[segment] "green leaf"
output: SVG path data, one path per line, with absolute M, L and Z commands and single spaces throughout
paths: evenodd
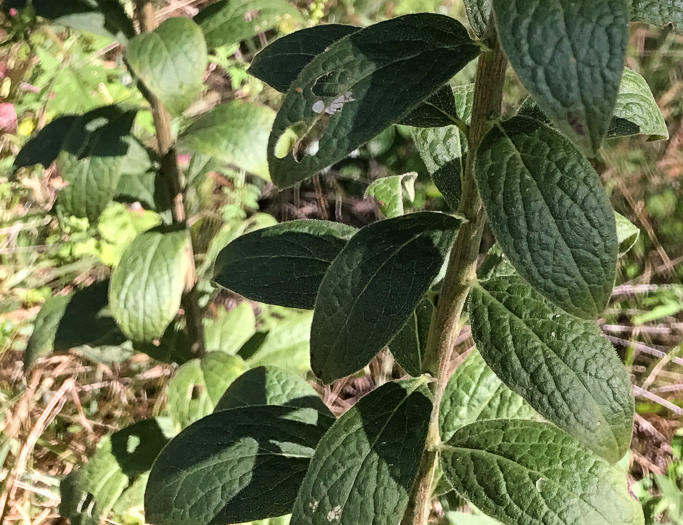
M 57 158 L 61 150 L 65 138 L 73 127 L 79 122 L 80 117 L 77 115 L 64 115 L 53 120 L 40 130 L 25 144 L 17 155 L 14 161 L 14 169 L 41 164 L 45 167 L 50 166 Z
M 108 281 L 102 281 L 66 296 L 53 296 L 46 301 L 35 320 L 33 332 L 28 342 L 24 355 L 24 369 L 29 370 L 38 358 L 52 352 L 61 352 L 84 346 L 98 347 L 122 344 L 126 339 L 109 313 L 107 291 L 109 285 Z
M 479 38 L 483 36 L 487 28 L 489 17 L 490 17 L 492 0 L 464 0 L 465 7 L 469 23 L 472 28 L 475 35 Z
M 629 493 L 624 472 L 618 467 L 610 465 L 560 430 L 550 424 L 518 420 L 478 421 L 458 430 L 441 451 L 441 464 L 445 474 L 455 490 L 487 514 L 509 525 L 643 525 L 644 521 L 641 506 Z
M 666 140 L 669 136 L 665 120 L 645 79 L 635 71 L 625 68 L 622 78 L 613 118 L 608 133 L 609 138 L 614 137 L 641 134 L 650 136 L 654 140 Z
M 70 519 L 73 525 L 99 525 L 121 499 L 128 497 L 128 493 L 139 480 L 144 480 L 145 473 L 149 471 L 153 462 L 161 450 L 168 442 L 173 434 L 172 426 L 168 420 L 160 418 L 146 420 L 136 423 L 100 440 L 96 450 L 87 463 L 68 474 L 60 484 L 60 516 Z
M 137 112 L 133 110 L 126 111 L 117 106 L 105 106 L 84 114 L 74 123 L 64 139 L 57 160 L 57 164 L 61 177 L 68 185 L 59 192 L 57 204 L 69 214 L 87 218 L 91 221 L 96 221 L 109 203 L 113 200 L 120 178 L 122 163 L 129 150 L 129 136 Z
M 252 300 L 294 308 L 312 309 L 321 281 L 330 264 L 357 230 L 352 227 L 333 222 L 312 220 L 286 222 L 242 235 L 223 248 L 216 260 L 214 279 L 218 284 Z
M 134 349 L 139 352 L 142 352 L 159 361 L 166 363 L 181 365 L 190 361 L 194 358 L 192 343 L 187 332 L 186 324 L 183 319 L 178 319 L 171 323 L 159 340 L 142 343 L 138 342 L 134 343 Z
M 56 2 L 52 0 L 32 0 L 32 5 L 39 16 L 52 20 L 57 24 L 87 31 L 116 40 L 125 45 L 128 39 L 134 37 L 136 33 L 133 25 L 118 0 L 73 0 Z
M 308 312 L 303 315 L 298 315 L 285 321 L 280 322 L 271 330 L 262 336 L 260 341 L 258 337 L 252 347 L 252 341 L 248 342 L 240 351 L 240 355 L 253 367 L 264 365 L 278 366 L 299 373 L 304 373 L 310 370 L 310 349 L 309 340 L 312 316 L 312 312 Z
M 625 61 L 625 55 L 629 34 L 629 0 L 604 0 L 598 3 L 570 0 L 492 0 L 500 40 L 503 48 L 520 80 L 529 91 L 541 109 L 561 131 L 569 137 L 586 153 L 596 154 L 607 132 L 614 109 Z
M 458 429 L 476 421 L 499 419 L 536 419 L 540 417 L 524 399 L 505 386 L 502 382 L 486 364 L 479 352 L 475 349 L 459 366 L 448 381 L 440 409 L 440 433 L 443 441 L 448 441 Z
M 326 51 L 328 47 L 339 40 L 359 31 L 359 27 L 337 24 L 326 24 L 300 30 L 283 37 L 270 44 L 255 57 L 248 72 L 254 76 L 267 83 L 277 90 L 285 94 L 305 67 L 317 56 Z M 450 125 L 457 116 L 451 86 L 445 85 L 399 121 L 403 124 L 422 127 Z
M 311 408 L 328 417 L 334 417 L 317 393 L 301 376 L 281 368 L 270 366 L 260 366 L 247 371 L 234 381 L 225 392 L 215 407 L 215 411 L 251 406 L 276 405 L 299 408 Z
M 268 137 L 276 114 L 271 108 L 237 100 L 225 104 L 220 105 L 198 118 L 180 135 L 178 144 L 180 151 L 208 155 L 221 161 L 262 177 L 269 180 L 267 154 L 266 156 Z
M 171 202 L 167 187 L 162 175 L 158 172 L 150 171 L 150 172 L 133 175 L 129 175 L 121 174 L 113 199 L 118 202 L 129 203 L 139 202 L 145 209 L 153 211 L 161 212 L 170 208 Z
M 208 47 L 212 49 L 224 45 L 234 44 L 277 26 L 281 22 L 286 20 L 298 22 L 302 22 L 303 18 L 296 8 L 284 0 L 220 0 L 202 10 L 195 16 L 194 20 L 201 28 L 204 33 Z
M 173 231 L 159 227 L 143 233 L 136 238 L 125 251 L 118 265 L 112 273 L 110 292 L 111 311 L 125 334 L 135 341 L 146 342 L 161 337 L 177 313 L 185 286 L 186 276 L 190 263 L 190 241 L 187 229 Z
M 270 172 L 274 182 L 280 186 L 290 186 L 341 160 L 391 124 L 399 120 L 436 91 L 479 53 L 479 48 L 471 42 L 464 27 L 454 19 L 442 15 L 420 14 L 404 16 L 376 24 L 337 41 L 307 65 L 289 90 L 274 123 L 268 146 Z M 288 134 L 293 132 L 299 137 L 292 145 Z M 431 71 L 427 77 L 423 71 Z
M 654 25 L 663 26 L 671 23 L 675 27 L 683 24 L 683 0 L 633 0 L 631 8 L 631 20 L 646 22 Z
M 515 117 L 491 129 L 483 140 L 475 160 L 475 174 L 480 192 L 497 241 L 514 266 L 527 281 L 545 296 L 571 314 L 584 318 L 594 318 L 601 314 L 609 301 L 615 277 L 618 245 L 614 215 L 607 196 L 593 167 L 569 141 L 551 128 L 527 117 Z
M 326 384 L 353 373 L 364 367 L 401 329 L 408 320 L 438 273 L 456 235 L 460 220 L 447 215 L 433 212 L 421 212 L 378 222 L 363 228 L 350 240 L 330 266 L 322 281 L 316 301 L 311 332 L 311 365 L 314 373 Z
M 424 379 L 386 383 L 362 399 L 336 421 L 319 443 L 305 477 L 294 506 L 292 522 L 301 525 L 357 525 L 361 524 L 394 525 L 400 522 L 406 508 L 425 444 L 432 404 Z
M 600 455 L 612 462 L 618 461 L 628 449 L 631 441 L 634 404 L 629 378 L 615 350 L 603 336 L 596 323 L 579 319 L 567 314 L 544 299 L 514 272 L 501 272 L 500 274 L 483 281 L 472 289 L 468 305 L 473 338 L 484 360 L 506 385 L 529 402 L 531 406 L 547 419 L 568 432 Z
M 370 184 L 365 193 L 365 197 L 373 197 L 379 202 L 382 213 L 388 218 L 392 218 L 400 216 L 404 214 L 404 200 L 412 203 L 415 198 L 415 189 L 414 185 L 418 175 L 415 171 L 406 174 L 390 176 L 377 179 Z
M 217 523 L 234 523 L 279 516 L 290 512 L 298 490 L 317 444 L 334 419 L 322 415 L 316 410 L 277 406 L 252 406 L 215 412 L 188 427 L 169 443 L 155 463 L 150 475 L 145 496 L 145 517 L 148 522 L 163 525 L 207 525 Z
M 230 356 L 222 352 L 209 352 L 200 359 L 195 359 L 186 363 L 180 367 L 168 384 L 168 410 L 173 420 L 180 429 L 184 428 L 212 412 L 230 384 L 248 369 L 246 363 L 240 358 L 236 356 Z
M 174 115 L 181 115 L 203 90 L 203 75 L 208 63 L 207 47 L 201 30 L 192 20 L 185 18 L 169 18 L 152 32 L 141 34 L 131 40 L 126 51 L 126 59 L 133 72 L 152 93 L 159 98 L 168 111 Z
M 500 525 L 500 522 L 484 516 L 475 515 L 462 513 L 463 512 L 448 512 L 444 515 L 449 525 Z
M 303 70 L 314 58 L 325 51 L 327 47 L 347 36 L 362 29 L 356 26 L 337 24 L 324 24 L 293 32 L 278 39 L 268 45 L 255 56 L 249 68 L 248 73 L 268 84 L 279 92 L 285 93 Z
M 434 308 L 432 304 L 428 299 L 424 299 L 417 307 L 401 329 L 389 343 L 389 348 L 392 354 L 401 367 L 409 374 L 414 377 L 422 375 L 422 363 L 426 347 L 432 315 Z
M 637 242 L 640 235 L 640 229 L 634 225 L 625 217 L 615 212 L 615 216 L 617 232 L 617 236 L 619 244 L 619 257 L 625 255 Z
M 248 302 L 242 302 L 230 311 L 223 309 L 220 310 L 218 316 L 214 319 L 204 319 L 204 326 L 205 346 L 208 351 L 219 351 L 231 355 L 235 355 L 246 342 L 253 336 L 256 331 L 256 320 L 253 308 Z

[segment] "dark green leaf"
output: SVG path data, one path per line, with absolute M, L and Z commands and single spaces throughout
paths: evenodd
M 126 111 L 117 106 L 105 106 L 84 114 L 74 123 L 64 139 L 57 161 L 57 166 L 63 180 L 69 184 L 58 193 L 57 204 L 68 213 L 80 217 L 85 217 L 92 221 L 96 221 L 115 195 L 120 178 L 122 163 L 129 150 L 129 136 L 137 112 L 133 110 Z
M 26 370 L 32 367 L 36 359 L 53 351 L 60 352 L 84 346 L 98 347 L 120 345 L 126 340 L 109 312 L 108 298 L 107 294 L 109 281 L 102 281 L 67 296 L 54 296 L 47 300 L 41 309 L 34 323 L 34 329 L 26 348 L 24 356 L 24 366 Z
M 449 380 L 444 395 L 440 410 L 440 433 L 443 441 L 448 441 L 458 429 L 475 421 L 499 419 L 536 419 L 541 418 L 524 399 L 505 386 L 488 366 L 477 350 L 474 350 L 458 367 Z
M 211 413 L 230 384 L 248 369 L 246 363 L 240 358 L 236 356 L 230 356 L 222 352 L 209 352 L 203 357 L 186 363 L 178 369 L 168 385 L 168 411 L 178 428 L 182 429 L 194 422 Z
M 126 45 L 128 39 L 134 37 L 136 33 L 132 23 L 118 0 L 31 0 L 37 15 L 52 20 L 58 24 L 112 38 Z
M 149 172 L 136 175 L 121 175 L 114 196 L 114 200 L 124 203 L 131 203 L 138 202 L 146 209 L 159 212 L 169 209 L 171 202 L 166 184 L 161 175 L 157 172 Z
M 240 349 L 254 334 L 256 330 L 256 320 L 253 308 L 248 302 L 242 302 L 231 311 L 221 310 L 215 319 L 204 319 L 204 326 L 205 346 L 208 351 L 219 351 L 231 355 L 235 355 Z
M 69 132 L 79 121 L 80 117 L 76 115 L 67 115 L 56 118 L 35 134 L 24 146 L 17 155 L 14 162 L 14 169 L 41 164 L 46 168 L 55 161 L 61 150 L 65 138 Z
M 415 198 L 415 182 L 418 176 L 417 172 L 411 172 L 406 174 L 389 176 L 380 178 L 372 182 L 368 187 L 365 193 L 365 197 L 373 197 L 378 201 L 381 211 L 385 217 L 392 218 L 400 216 L 404 214 L 404 200 L 412 203 Z
M 355 149 L 367 142 L 388 126 L 402 118 L 437 90 L 479 53 L 478 47 L 471 42 L 464 27 L 454 19 L 443 15 L 420 14 L 404 16 L 376 24 L 339 40 L 308 64 L 291 87 L 275 120 L 268 147 L 270 172 L 274 182 L 281 186 L 290 186 L 341 160 Z M 294 141 L 292 133 L 298 136 Z
M 294 506 L 292 522 L 299 525 L 358 525 L 362 524 L 395 525 L 400 522 L 406 508 L 425 444 L 432 404 L 424 379 L 386 383 L 363 398 L 334 424 L 320 442 L 305 477 Z
M 433 311 L 434 307 L 428 299 L 424 299 L 417 307 L 406 323 L 396 335 L 389 343 L 389 348 L 392 354 L 401 367 L 410 375 L 416 377 L 422 375 L 422 362 L 426 346 Z
M 241 522 L 279 516 L 290 512 L 313 453 L 320 439 L 334 420 L 321 414 L 316 410 L 277 406 L 251 406 L 215 412 L 188 427 L 169 443 L 155 463 L 150 475 L 145 496 L 145 517 L 148 522 L 161 525 L 203 525 Z
M 625 55 L 629 34 L 629 0 L 603 0 L 597 3 L 586 0 L 492 0 L 500 41 L 519 78 L 543 111 L 560 130 L 568 136 L 586 153 L 595 154 L 599 149 L 608 129 L 615 105 L 625 61 Z
M 204 33 L 208 47 L 212 49 L 223 45 L 234 44 L 277 26 L 281 22 L 285 20 L 303 21 L 302 17 L 296 8 L 284 0 L 219 0 L 202 10 L 195 16 L 194 21 L 200 26 Z
M 475 174 L 480 192 L 497 241 L 520 274 L 544 295 L 570 313 L 585 318 L 594 318 L 601 314 L 610 298 L 615 276 L 618 245 L 613 211 L 598 175 L 591 165 L 569 141 L 551 128 L 527 117 L 515 117 L 491 129 L 483 140 L 475 160 Z
M 237 100 L 225 104 L 221 105 L 201 116 L 180 135 L 178 144 L 181 151 L 204 154 L 264 178 L 269 179 L 266 151 L 268 138 L 276 113 L 270 108 Z
M 215 411 L 251 406 L 276 405 L 299 408 L 311 408 L 328 417 L 334 417 L 313 388 L 298 374 L 274 366 L 260 366 L 244 373 L 231 384 L 216 405 Z
M 110 294 L 111 311 L 123 331 L 133 340 L 143 342 L 151 341 L 162 336 L 177 313 L 186 282 L 186 275 L 190 262 L 190 241 L 188 233 L 185 229 L 172 231 L 158 228 L 140 234 L 127 248 L 112 275 Z
M 169 18 L 152 32 L 141 34 L 131 40 L 126 51 L 126 59 L 135 74 L 152 93 L 157 96 L 166 108 L 174 115 L 178 115 L 185 111 L 203 89 L 203 75 L 208 63 L 207 47 L 201 30 L 192 20 L 185 18 Z
M 100 440 L 97 449 L 86 464 L 71 472 L 60 484 L 60 515 L 70 519 L 73 525 L 99 525 L 121 498 L 126 498 L 129 488 L 139 480 L 144 481 L 145 473 L 151 469 L 154 460 L 173 435 L 173 431 L 169 421 L 160 418 L 146 420 L 136 423 Z
M 446 126 L 453 124 L 458 118 L 458 113 L 454 99 L 453 90 L 450 85 L 446 84 L 405 116 L 400 119 L 397 123 L 404 125 L 428 128 Z
M 403 327 L 421 300 L 439 271 L 457 232 L 459 220 L 448 215 L 432 212 L 421 212 L 378 222 L 362 229 L 351 239 L 331 265 L 324 277 L 317 296 L 311 332 L 311 363 L 314 373 L 327 383 L 353 373 L 364 367 Z
M 492 0 L 464 0 L 468 20 L 475 34 L 478 38 L 482 37 L 486 31 L 491 11 L 491 4 Z
M 646 22 L 654 25 L 663 26 L 671 23 L 675 27 L 683 24 L 683 0 L 633 0 L 631 8 L 631 20 Z
M 294 308 L 312 309 L 321 281 L 330 264 L 357 230 L 339 223 L 311 220 L 287 222 L 242 235 L 223 248 L 216 260 L 214 279 L 218 284 L 234 291 L 252 300 Z
M 563 432 L 550 424 L 518 420 L 499 420 L 473 423 L 458 430 L 441 451 L 441 463 L 448 480 L 455 490 L 487 514 L 509 525 L 643 525 L 644 521 L 641 506 L 628 490 L 625 473 L 618 467 L 610 465 Z
M 303 70 L 315 57 L 322 53 L 333 43 L 362 29 L 354 26 L 338 24 L 324 24 L 300 30 L 280 38 L 271 43 L 255 56 L 248 71 L 252 75 L 265 82 L 278 91 L 285 93 Z
M 567 314 L 547 301 L 514 272 L 505 271 L 480 283 L 471 290 L 469 306 L 472 335 L 484 360 L 504 383 L 522 397 L 544 417 L 562 428 L 600 455 L 612 462 L 619 460 L 628 449 L 631 441 L 634 404 L 629 378 L 615 350 L 602 335 L 596 323 L 582 320 Z

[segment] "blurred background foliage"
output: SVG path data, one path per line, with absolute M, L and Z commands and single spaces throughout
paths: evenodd
M 33 134 L 62 113 L 77 113 L 111 103 L 145 104 L 123 65 L 121 46 L 107 38 L 51 24 L 7 3 L 0 12 L 0 511 L 7 523 L 58 523 L 59 480 L 91 456 L 99 438 L 139 420 L 166 415 L 166 390 L 176 365 L 129 351 L 111 352 L 108 359 L 83 349 L 43 357 L 29 374 L 24 372 L 21 358 L 38 311 L 48 296 L 63 295 L 107 277 L 128 244 L 141 232 L 159 224 L 164 217 L 135 203 L 111 203 L 96 224 L 50 211 L 63 182 L 54 167 L 11 170 L 16 155 Z M 624 465 L 631 472 L 632 490 L 642 501 L 650 523 L 683 523 L 683 358 L 680 354 L 683 321 L 683 35 L 642 25 L 633 27 L 627 65 L 646 78 L 667 121 L 670 139 L 653 143 L 640 136 L 607 143 L 596 166 L 616 208 L 642 231 L 633 249 L 621 260 L 612 304 L 600 323 L 632 372 L 638 410 L 632 451 Z M 250 229 L 280 221 L 305 218 L 329 219 L 361 226 L 382 218 L 377 201 L 363 196 L 371 182 L 381 177 L 416 171 L 415 196 L 407 207 L 448 210 L 415 149 L 408 128 L 394 125 L 327 172 L 291 189 L 279 192 L 269 181 L 222 164 L 182 155 L 179 160 L 191 179 L 195 205 L 189 215 L 200 264 L 210 265 L 216 249 L 211 240 L 218 238 L 222 244 Z M 207 282 L 202 285 L 202 300 L 214 320 L 247 308 L 256 314 L 243 337 L 251 343 L 239 349 L 240 356 L 274 364 L 292 363 L 307 352 L 306 327 L 311 318 L 298 312 L 248 302 Z M 204 94 L 186 113 L 193 116 L 232 99 L 246 99 L 277 108 L 282 95 L 246 73 L 251 59 L 267 43 L 300 27 L 287 19 L 277 27 L 242 42 L 212 50 Z M 402 14 L 424 11 L 453 15 L 467 24 L 460 0 L 298 0 L 292 3 L 304 14 L 305 24 L 338 23 L 365 25 Z M 325 402 L 338 413 L 350 407 L 357 398 L 398 371 L 390 357 L 382 353 L 362 375 L 320 390 Z M 203 0 L 158 0 L 157 17 L 192 16 L 210 2 Z M 140 111 L 135 123 L 136 134 L 147 147 L 155 145 L 150 111 Z M 115 523 L 141 523 L 141 502 L 130 502 L 110 517 Z M 512 114 L 526 95 L 516 78 L 509 76 L 505 111 Z M 466 523 L 456 506 L 443 501 L 445 522 Z M 452 81 L 464 85 L 473 80 L 473 63 Z M 173 122 L 180 131 L 187 123 L 181 118 Z M 472 346 L 466 336 L 459 343 Z

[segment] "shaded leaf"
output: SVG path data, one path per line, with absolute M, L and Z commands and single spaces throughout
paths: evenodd
M 180 135 L 178 144 L 181 151 L 204 154 L 269 180 L 268 165 L 266 152 L 268 137 L 276 114 L 271 108 L 237 100 L 220 105 L 198 118 Z
M 203 75 L 208 63 L 207 47 L 201 30 L 192 20 L 185 18 L 168 18 L 152 32 L 141 34 L 131 40 L 126 51 L 127 62 L 135 74 L 152 93 L 159 98 L 168 111 L 174 115 L 178 115 L 185 111 L 203 89 Z
M 615 350 L 603 336 L 595 322 L 582 320 L 567 314 L 547 301 L 513 271 L 503 271 L 473 287 L 468 304 L 473 337 L 484 360 L 504 383 L 522 397 L 542 415 L 578 439 L 598 454 L 613 462 L 618 461 L 628 449 L 631 441 L 634 404 L 629 378 Z
M 61 150 L 65 138 L 74 125 L 79 122 L 79 116 L 75 115 L 66 115 L 54 119 L 34 135 L 23 147 L 17 155 L 14 162 L 14 169 L 41 164 L 45 167 L 50 166 L 57 158 Z
M 318 442 L 334 420 L 320 414 L 317 410 L 277 406 L 252 406 L 215 412 L 188 427 L 169 443 L 155 463 L 150 475 L 145 496 L 145 517 L 151 524 L 170 525 L 233 523 L 279 516 L 290 512 L 298 490 Z
M 541 293 L 568 312 L 583 318 L 594 318 L 601 314 L 610 298 L 615 276 L 618 245 L 613 211 L 598 175 L 591 165 L 569 141 L 551 128 L 527 117 L 515 117 L 493 128 L 485 137 L 475 158 L 475 174 L 480 192 L 497 241 L 518 272 Z
M 208 47 L 213 48 L 225 45 L 234 44 L 277 26 L 281 21 L 303 21 L 302 17 L 296 8 L 284 0 L 220 0 L 201 10 L 193 19 L 201 28 L 204 33 Z
M 677 28 L 683 24 L 683 0 L 632 0 L 631 13 L 631 20 L 646 22 L 655 25 L 662 26 L 670 24 Z
M 392 218 L 400 216 L 404 214 L 404 200 L 412 203 L 415 198 L 415 182 L 418 176 L 417 172 L 411 172 L 406 174 L 383 177 L 375 180 L 368 187 L 365 193 L 365 197 L 373 197 L 379 202 L 382 213 L 388 218 Z
M 598 151 L 605 136 L 614 110 L 625 61 L 625 55 L 629 34 L 629 0 L 606 0 L 598 2 L 567 0 L 492 0 L 500 40 L 503 48 L 520 80 L 529 91 L 541 109 L 560 130 L 574 141 L 583 152 L 594 154 Z
M 268 146 L 270 172 L 274 182 L 280 186 L 290 186 L 341 160 L 355 149 L 367 142 L 389 125 L 399 120 L 432 94 L 479 53 L 479 49 L 470 40 L 464 27 L 454 19 L 443 15 L 420 14 L 404 16 L 376 24 L 339 40 L 307 65 L 289 90 L 274 123 Z M 287 133 L 295 132 L 299 138 L 293 142 Z
M 550 424 L 518 420 L 479 421 L 459 429 L 441 450 L 441 462 L 444 472 L 454 489 L 487 514 L 507 524 L 550 525 L 642 525 L 644 521 L 641 507 L 628 491 L 625 473 L 618 467 L 610 465 L 563 432 Z
M 311 332 L 311 363 L 314 373 L 327 383 L 353 373 L 364 367 L 399 332 L 421 300 L 439 271 L 457 232 L 459 220 L 447 215 L 433 212 L 420 212 L 374 223 L 361 229 L 348 243 L 332 263 L 324 277 L 317 296 Z
M 253 367 L 264 365 L 278 366 L 299 373 L 306 373 L 310 368 L 310 347 L 309 342 L 312 314 L 309 312 L 278 323 L 274 328 L 265 334 L 256 334 L 254 344 L 250 341 L 241 349 L 239 354 Z
M 135 341 L 146 342 L 161 337 L 177 313 L 185 286 L 186 276 L 190 263 L 190 239 L 186 230 L 169 230 L 160 227 L 140 234 L 127 248 L 112 275 L 110 290 L 110 298 L 111 310 L 123 332 Z
M 121 174 L 117 186 L 113 199 L 119 202 L 126 203 L 131 203 L 138 202 L 146 209 L 153 211 L 161 212 L 170 208 L 171 202 L 167 187 L 162 175 L 157 172 L 151 171 L 145 173 L 130 175 Z
M 418 469 L 425 444 L 432 405 L 429 392 L 423 379 L 386 383 L 363 398 L 335 422 L 319 443 L 300 489 L 293 511 L 292 522 L 302 525 L 326 525 L 333 523 L 344 525 L 372 524 L 377 525 L 394 525 L 399 523 L 406 509 L 412 485 Z
M 218 284 L 252 300 L 294 308 L 312 309 L 321 281 L 330 264 L 357 230 L 352 227 L 333 222 L 312 220 L 301 220 L 288 222 L 250 232 L 237 238 L 222 249 L 216 260 L 214 278 Z
M 458 113 L 454 99 L 453 90 L 450 85 L 446 84 L 405 116 L 399 119 L 396 123 L 404 125 L 429 128 L 430 127 L 438 127 L 452 125 L 458 118 Z
M 442 441 L 448 441 L 458 429 L 476 421 L 502 419 L 539 419 L 540 417 L 526 401 L 507 387 L 486 364 L 476 348 L 458 367 L 449 380 L 443 398 L 440 410 L 440 432 Z
M 422 375 L 422 363 L 427 343 L 432 314 L 434 309 L 433 305 L 428 299 L 424 299 L 417 307 L 401 329 L 389 343 L 389 348 L 392 354 L 401 367 L 411 376 L 416 377 Z
M 247 365 L 241 358 L 220 352 L 209 352 L 200 359 L 195 359 L 186 363 L 179 368 L 168 384 L 168 411 L 173 420 L 180 429 L 184 428 L 212 412 L 230 384 L 248 369 Z
M 473 30 L 475 35 L 479 38 L 483 36 L 487 28 L 489 17 L 490 17 L 492 0 L 464 0 L 465 7 L 469 23 Z
M 311 408 L 328 417 L 334 417 L 313 388 L 298 374 L 274 366 L 259 366 L 244 373 L 231 384 L 220 399 L 216 406 L 215 411 L 251 406 L 274 405 L 301 408 Z

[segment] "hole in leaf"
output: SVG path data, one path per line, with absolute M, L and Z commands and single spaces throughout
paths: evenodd
M 77 507 L 77 512 L 81 513 L 85 513 L 92 516 L 93 514 L 95 503 L 94 495 L 89 492 L 85 492 L 82 496 Z
M 190 397 L 193 401 L 197 399 L 201 396 L 205 389 L 203 385 L 198 384 L 194 384 L 192 388 L 190 393 Z

